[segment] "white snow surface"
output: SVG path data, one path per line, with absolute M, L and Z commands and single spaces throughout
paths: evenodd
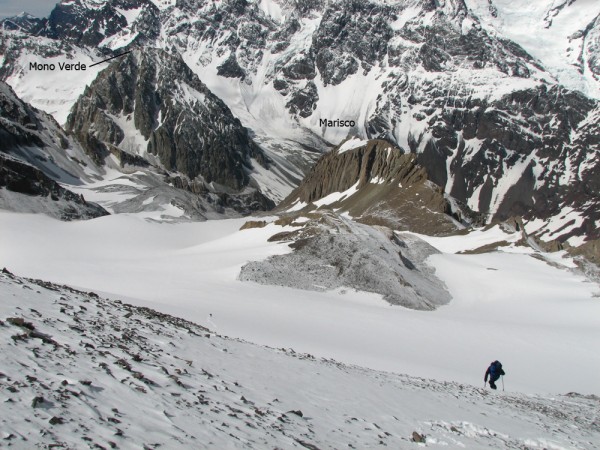
M 507 390 L 531 393 L 600 393 L 597 377 L 600 367 L 597 350 L 600 346 L 600 314 L 599 287 L 573 272 L 532 257 L 520 247 L 511 246 L 502 252 L 468 255 L 455 252 L 480 246 L 472 242 L 497 241 L 499 230 L 492 228 L 490 238 L 478 234 L 429 240 L 444 253 L 429 258 L 439 277 L 445 282 L 454 300 L 433 312 L 416 311 L 388 305 L 379 295 L 342 289 L 322 293 L 236 281 L 242 264 L 292 250 L 285 244 L 266 241 L 272 234 L 295 229 L 270 224 L 263 228 L 238 231 L 244 219 L 175 224 L 146 222 L 143 217 L 122 214 L 81 222 L 64 223 L 42 216 L 1 212 L 0 217 L 0 267 L 7 267 L 16 274 L 49 280 L 117 296 L 133 304 L 145 306 L 202 323 L 210 313 L 218 333 L 278 348 L 284 347 L 374 369 L 483 386 L 483 372 L 491 360 L 498 359 L 505 363 Z
M 591 448 L 600 438 L 597 422 L 599 411 L 598 398 L 573 395 L 548 398 L 504 392 L 495 392 L 454 383 L 444 383 L 349 366 L 288 350 L 276 350 L 225 338 L 191 323 L 87 293 L 0 274 L 0 305 L 2 354 L 0 382 L 4 402 L 0 403 L 2 442 L 17 449 L 59 445 L 66 448 L 230 448 L 372 448 L 385 445 L 394 448 L 411 448 L 414 431 L 425 436 L 425 446 L 456 448 L 521 448 L 538 449 Z
M 349 139 L 339 146 L 338 151 L 337 149 L 338 154 L 342 154 L 343 153 L 363 146 L 367 144 L 368 140 L 361 139 L 354 137 L 350 139 Z
M 600 98 L 600 82 L 596 80 L 586 64 L 587 45 L 583 31 L 600 15 L 600 3 L 596 0 L 579 0 L 575 1 L 563 0 L 493 0 L 489 1 L 473 0 L 465 0 L 466 4 L 481 21 L 482 25 L 490 31 L 507 38 L 521 45 L 526 51 L 539 60 L 560 83 L 571 89 L 579 90 L 591 97 Z M 491 4 L 495 9 L 497 18 L 493 16 L 490 9 Z M 587 66 L 581 70 L 582 63 Z
M 44 111 L 53 116 L 60 125 L 65 124 L 71 108 L 87 86 L 95 79 L 99 71 L 104 69 L 107 65 L 90 66 L 99 60 L 92 54 L 73 46 L 73 53 L 70 57 L 60 56 L 48 58 L 43 58 L 27 52 L 23 52 L 19 59 L 18 64 L 22 69 L 17 73 L 7 78 L 6 82 L 11 86 L 19 98 L 35 107 Z M 60 70 L 58 63 L 78 63 L 86 64 L 86 71 Z M 42 71 L 30 70 L 30 63 L 36 62 L 42 64 L 55 64 L 55 70 Z M 41 42 L 53 43 L 50 39 L 39 38 Z
M 335 192 L 328 195 L 314 202 L 313 202 L 315 206 L 320 207 L 325 205 L 329 205 L 340 201 L 352 196 L 357 192 L 358 192 L 358 188 L 359 182 L 357 182 L 345 191 L 341 192 Z

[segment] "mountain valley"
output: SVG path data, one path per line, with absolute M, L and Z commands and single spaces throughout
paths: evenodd
M 592 0 L 325 0 L 61 0 L 46 19 L 24 14 L 0 19 L 0 269 L 0 332 L 4 335 L 0 382 L 3 391 L 2 446 L 17 448 L 410 448 L 415 447 L 557 449 L 594 449 L 600 441 L 599 385 L 600 265 L 600 4 Z M 486 366 L 498 358 L 507 370 L 499 391 L 480 385 Z

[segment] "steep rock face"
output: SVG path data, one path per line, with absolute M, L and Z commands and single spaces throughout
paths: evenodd
M 6 153 L 38 168 L 52 179 L 68 184 L 79 185 L 95 171 L 91 166 L 86 173 L 86 167 L 92 163 L 77 143 L 73 142 L 52 117 L 21 100 L 6 83 L 0 81 L 0 152 Z
M 381 224 L 394 228 L 429 234 L 444 234 L 453 232 L 462 227 L 460 221 L 471 223 L 481 220 L 478 216 L 452 198 L 448 198 L 439 187 L 429 181 L 426 169 L 418 164 L 414 154 L 406 154 L 386 141 L 364 141 L 357 139 L 350 139 L 320 159 L 298 188 L 277 207 L 279 211 L 309 210 L 325 207 L 348 212 L 359 221 L 374 224 Z
M 150 159 L 154 156 L 166 170 L 182 173 L 191 179 L 200 176 L 208 183 L 214 182 L 231 189 L 240 190 L 248 185 L 252 158 L 262 164 L 267 165 L 266 159 L 259 148 L 224 103 L 211 93 L 207 88 L 191 71 L 180 58 L 171 56 L 159 50 L 149 50 L 142 52 L 137 51 L 122 58 L 101 73 L 76 104 L 68 118 L 67 130 L 75 135 L 99 163 L 115 147 L 127 153 Z
M 71 220 L 90 219 L 110 214 L 105 209 L 94 203 L 86 202 L 83 196 L 77 195 L 61 186 L 55 181 L 51 179 L 40 170 L 24 162 L 0 153 L 0 209 L 31 213 L 44 213 L 61 220 Z
M 0 208 L 29 213 L 42 212 L 62 220 L 87 219 L 109 214 L 103 208 L 93 203 L 86 202 L 84 198 L 59 185 L 57 181 L 72 185 L 81 185 L 84 179 L 88 179 L 90 172 L 86 173 L 86 166 L 90 162 L 79 147 L 69 139 L 53 118 L 21 101 L 6 83 L 0 82 L 0 189 Z
M 0 21 L 0 28 L 6 30 L 15 31 L 21 30 L 27 33 L 36 34 L 43 30 L 48 20 L 35 17 L 27 13 L 22 13 L 13 17 L 9 17 Z
M 71 43 L 76 45 L 94 47 L 98 46 L 111 48 L 114 41 L 121 37 L 121 44 L 125 44 L 123 37 L 129 37 L 127 44 L 135 41 L 139 44 L 156 37 L 159 29 L 158 20 L 159 10 L 153 2 L 145 0 L 116 0 L 108 2 L 99 2 L 92 0 L 77 0 L 58 3 L 46 21 L 45 28 L 41 31 L 41 35 Z
M 590 224 L 594 219 L 588 207 L 590 203 L 597 205 L 600 193 L 594 181 L 599 162 L 595 157 L 599 150 L 598 137 L 591 128 L 592 117 L 597 116 L 597 104 L 579 93 L 555 87 L 549 88 L 542 86 L 540 88 L 516 91 L 492 102 L 469 101 L 448 107 L 423 119 L 431 126 L 429 140 L 409 141 L 409 148 L 418 153 L 419 162 L 426 167 L 434 182 L 444 187 L 446 192 L 469 205 L 473 209 L 487 213 L 492 220 L 504 220 L 514 215 L 520 215 L 527 219 L 554 220 L 566 206 L 577 208 L 582 225 L 557 236 L 564 241 L 575 235 L 585 235 L 592 239 L 597 239 L 597 232 L 591 230 Z
M 0 131 L 2 139 L 0 142 L 0 151 L 7 152 L 16 147 L 21 146 L 40 146 L 48 143 L 48 136 L 54 136 L 53 143 L 63 148 L 68 146 L 67 138 L 60 128 L 50 116 L 34 108 L 20 100 L 10 86 L 3 82 L 0 82 Z

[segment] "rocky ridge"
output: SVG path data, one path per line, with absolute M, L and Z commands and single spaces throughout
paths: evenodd
M 45 171 L 47 175 L 58 180 L 72 184 L 81 184 L 83 179 L 89 176 L 84 169 L 91 160 L 85 156 L 80 147 L 72 141 L 51 116 L 22 101 L 6 83 L 0 81 L 0 151 L 21 159 Z
M 346 141 L 319 160 L 297 189 L 290 194 L 278 207 L 277 211 L 310 211 L 320 207 L 348 213 L 356 220 L 365 223 L 383 225 L 398 230 L 410 230 L 432 235 L 450 234 L 468 225 L 482 223 L 482 217 L 471 211 L 465 206 L 445 194 L 441 188 L 430 181 L 426 169 L 418 164 L 416 154 L 407 154 L 387 141 L 379 140 L 366 141 L 354 138 Z
M 110 214 L 105 209 L 95 203 L 87 202 L 82 195 L 77 195 L 61 186 L 38 169 L 20 160 L 13 158 L 0 152 L 0 209 L 31 213 L 43 213 L 61 220 L 73 220 L 90 219 Z
M 251 169 L 251 159 L 267 167 L 267 160 L 237 119 L 232 116 L 229 110 L 190 70 L 180 58 L 170 56 L 160 50 L 147 49 L 143 52 L 137 51 L 122 58 L 100 73 L 97 79 L 89 86 L 73 108 L 67 122 L 66 129 L 78 138 L 96 161 L 101 162 L 115 148 L 126 154 L 119 153 L 121 159 L 128 157 L 135 163 L 137 157 L 153 159 L 168 171 L 179 172 L 191 179 L 200 176 L 207 184 L 214 183 L 238 191 L 249 185 L 248 173 Z
M 151 220 L 202 220 L 229 217 L 236 217 L 245 212 L 267 209 L 271 204 L 257 190 L 249 188 L 241 192 L 212 189 L 202 182 L 190 183 L 185 176 L 176 172 L 170 175 L 157 168 L 138 155 L 113 146 L 107 154 L 111 157 L 101 162 L 98 155 L 86 150 L 70 135 L 63 131 L 53 118 L 19 99 L 9 86 L 0 81 L 0 105 L 2 112 L 0 119 L 0 154 L 2 158 L 2 183 L 1 204 L 4 209 L 31 213 L 42 212 L 54 217 L 67 220 L 91 218 L 109 213 L 139 213 Z M 91 198 L 101 203 L 101 207 L 84 199 Z
M 66 124 L 66 130 L 80 141 L 88 153 L 101 166 L 109 155 L 116 157 L 121 166 L 153 166 L 166 173 L 165 180 L 178 188 L 185 188 L 198 195 L 215 194 L 238 199 L 226 202 L 230 207 L 241 212 L 270 209 L 274 204 L 261 194 L 249 176 L 254 165 L 261 165 L 268 171 L 268 160 L 224 103 L 210 92 L 206 87 L 190 70 L 180 58 L 172 56 L 158 49 L 147 49 L 143 52 L 136 51 L 121 58 L 99 74 L 73 107 Z

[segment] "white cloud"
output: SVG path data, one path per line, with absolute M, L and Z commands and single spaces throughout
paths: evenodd
M 14 16 L 24 11 L 38 17 L 47 17 L 57 2 L 56 0 L 0 0 L 0 18 Z

